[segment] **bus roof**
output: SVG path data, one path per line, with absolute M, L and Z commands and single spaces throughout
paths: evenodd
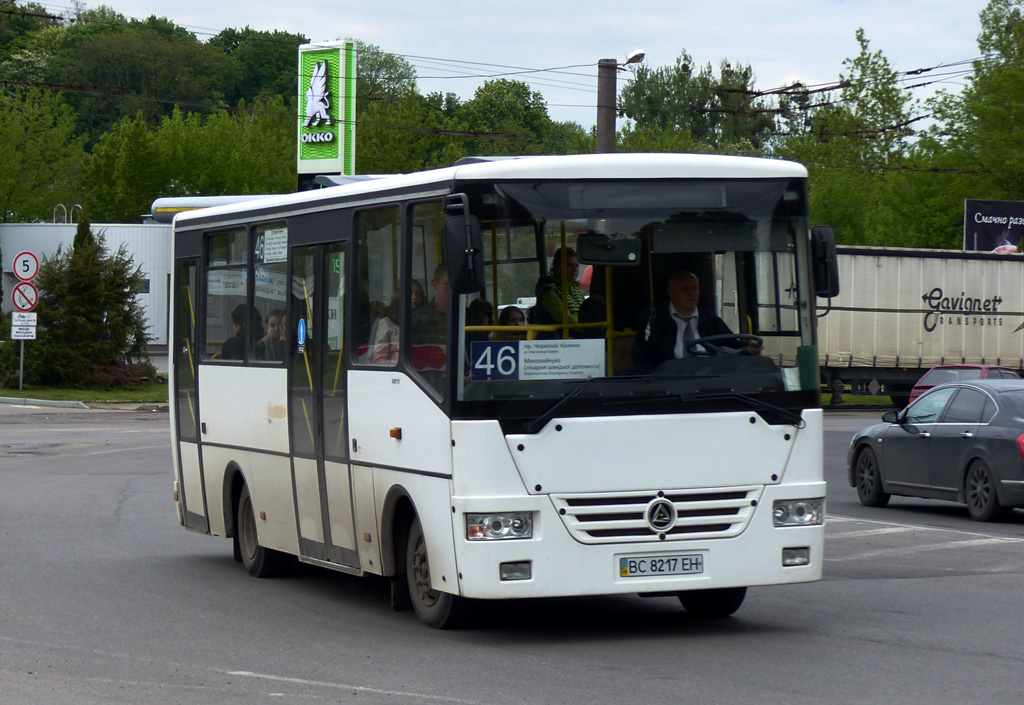
M 414 190 L 434 185 L 434 190 L 447 190 L 455 181 L 506 181 L 526 179 L 575 180 L 608 178 L 619 179 L 651 179 L 688 178 L 711 179 L 746 178 L 807 178 L 807 168 L 795 162 L 761 158 L 697 154 L 661 153 L 617 153 L 549 156 L 529 156 L 491 159 L 481 158 L 468 160 L 450 167 L 378 178 L 310 191 L 261 197 L 243 197 L 228 203 L 211 198 L 209 208 L 183 210 L 173 219 L 177 227 L 187 227 L 215 219 L 232 220 L 231 216 L 251 211 L 302 210 L 355 200 L 381 192 Z

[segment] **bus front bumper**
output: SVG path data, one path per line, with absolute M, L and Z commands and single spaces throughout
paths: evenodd
M 729 538 L 704 538 L 606 543 L 583 543 L 571 535 L 549 498 L 540 495 L 517 498 L 470 499 L 454 498 L 456 549 L 460 594 L 469 598 L 496 599 L 641 593 L 667 593 L 692 590 L 810 582 L 821 579 L 823 562 L 824 523 L 806 526 L 774 526 L 771 507 L 777 499 L 818 498 L 824 506 L 825 482 L 794 485 L 766 486 L 758 506 L 742 532 Z M 466 513 L 515 510 L 533 513 L 532 539 L 468 540 L 465 525 Z

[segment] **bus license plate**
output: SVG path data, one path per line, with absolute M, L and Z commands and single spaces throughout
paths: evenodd
M 704 572 L 704 556 L 698 553 L 694 554 L 662 555 L 656 556 L 622 556 L 618 557 L 620 577 L 635 577 L 669 575 L 677 575 L 700 574 Z

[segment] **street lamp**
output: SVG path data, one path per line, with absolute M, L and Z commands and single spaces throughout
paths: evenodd
M 623 70 L 624 66 L 641 62 L 645 56 L 645 52 L 637 48 L 628 55 L 626 61 L 620 64 L 616 59 L 601 59 L 598 63 L 598 80 L 596 134 L 596 153 L 611 153 L 615 152 L 616 124 L 617 70 Z

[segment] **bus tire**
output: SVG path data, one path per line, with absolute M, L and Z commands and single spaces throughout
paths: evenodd
M 743 603 L 747 589 L 746 587 L 683 591 L 678 594 L 679 599 L 683 607 L 690 616 L 699 619 L 715 619 L 727 617 L 736 612 Z
M 410 526 L 406 548 L 406 576 L 411 604 L 419 619 L 428 626 L 439 629 L 448 629 L 457 627 L 462 621 L 465 611 L 465 601 L 458 596 L 431 588 L 428 557 L 422 528 L 418 518 L 414 518 Z
M 248 486 L 243 484 L 237 507 L 236 534 L 241 561 L 249 573 L 254 577 L 263 578 L 277 577 L 286 574 L 290 569 L 293 563 L 292 557 L 278 551 L 264 547 L 259 544 L 254 510 Z

